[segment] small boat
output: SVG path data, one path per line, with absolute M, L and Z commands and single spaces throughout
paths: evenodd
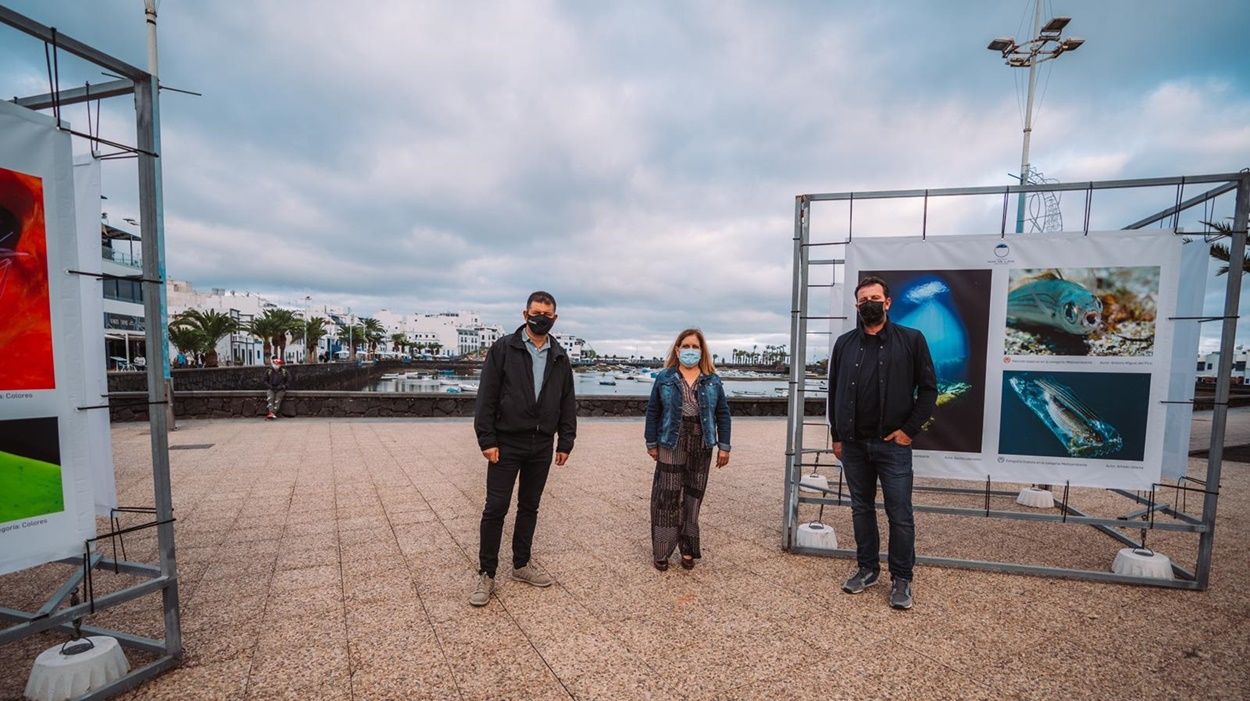
M 599 379 L 599 385 L 612 386 L 617 386 L 617 380 L 610 376 Z

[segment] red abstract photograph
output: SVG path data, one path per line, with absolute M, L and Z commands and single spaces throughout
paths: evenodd
M 0 390 L 47 390 L 55 387 L 43 186 L 40 178 L 0 167 Z

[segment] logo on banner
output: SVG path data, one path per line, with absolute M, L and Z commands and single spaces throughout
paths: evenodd
M 999 242 L 993 249 L 993 254 L 996 258 L 987 262 L 992 264 L 1011 263 L 1015 261 L 1010 256 L 1010 246 L 1004 242 Z

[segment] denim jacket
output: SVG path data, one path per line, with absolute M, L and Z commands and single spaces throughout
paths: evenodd
M 646 410 L 645 437 L 647 448 L 665 447 L 671 449 L 676 448 L 682 416 L 682 389 L 680 383 L 685 381 L 676 368 L 668 368 L 657 374 Z M 727 398 L 720 377 L 714 374 L 701 376 L 696 382 L 695 391 L 698 398 L 704 443 L 707 447 L 718 446 L 721 451 L 730 452 L 731 418 Z

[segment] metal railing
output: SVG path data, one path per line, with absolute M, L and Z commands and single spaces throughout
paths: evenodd
M 142 269 L 142 257 L 112 248 L 108 246 L 101 246 L 102 258 L 121 265 L 138 269 Z

